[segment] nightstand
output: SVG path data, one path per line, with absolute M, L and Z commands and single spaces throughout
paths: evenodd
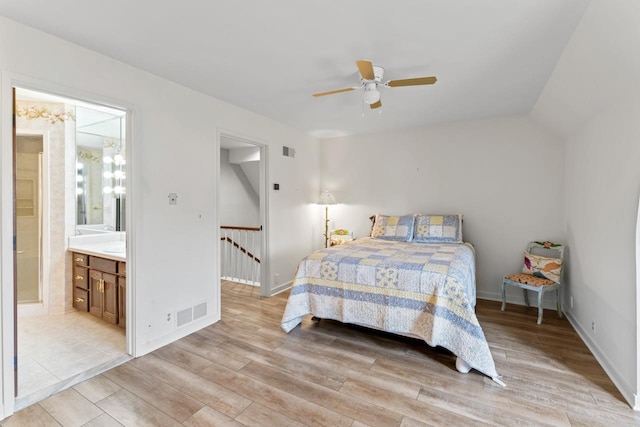
M 330 236 L 330 246 L 336 246 L 354 240 L 353 232 L 341 229 L 331 231 Z

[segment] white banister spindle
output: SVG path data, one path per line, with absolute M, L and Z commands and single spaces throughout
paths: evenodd
M 221 226 L 221 246 L 220 250 L 221 258 L 221 277 L 224 279 L 252 285 L 259 286 L 261 232 L 260 228 L 255 227 Z

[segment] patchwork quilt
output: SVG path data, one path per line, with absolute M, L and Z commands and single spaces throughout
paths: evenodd
M 436 243 L 413 243 L 366 238 L 321 250 L 311 254 L 300 262 L 281 323 L 282 329 L 287 333 L 300 324 L 303 317 L 310 314 L 327 319 L 367 326 L 394 333 L 418 336 L 431 346 L 441 346 L 448 349 L 472 367 L 494 379 L 498 378 L 488 344 L 474 312 L 475 300 L 475 254 L 472 246 L 468 244 Z

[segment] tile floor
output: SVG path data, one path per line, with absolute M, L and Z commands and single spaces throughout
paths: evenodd
M 63 315 L 23 317 L 18 319 L 18 396 L 16 407 L 21 402 L 28 404 L 44 392 L 45 396 L 70 386 L 75 378 L 83 377 L 87 373 L 92 373 L 96 370 L 102 371 L 105 366 L 111 367 L 127 359 L 125 331 L 85 312 L 74 311 Z

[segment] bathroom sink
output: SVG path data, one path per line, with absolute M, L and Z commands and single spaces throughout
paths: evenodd
M 107 248 L 104 248 L 103 251 L 107 253 L 124 253 L 126 249 L 124 248 L 126 247 L 111 247 Z

